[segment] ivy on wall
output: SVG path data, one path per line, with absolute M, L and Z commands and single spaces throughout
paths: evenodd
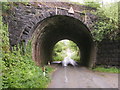
M 107 6 L 99 7 L 101 8 L 97 9 L 97 11 L 92 14 L 95 14 L 98 18 L 95 22 L 95 24 L 93 28 L 94 28 L 92 32 L 92 33 L 94 40 L 95 41 L 99 41 L 99 42 L 106 38 L 117 40 L 118 38 L 118 32 L 119 34 L 118 25 L 118 3 L 113 3 Z

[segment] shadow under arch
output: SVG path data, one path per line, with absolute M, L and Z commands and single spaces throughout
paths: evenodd
M 32 35 L 32 52 L 33 60 L 35 60 L 37 64 L 38 65 L 42 65 L 47 64 L 47 62 L 52 60 L 52 51 L 54 46 L 57 42 L 61 40 L 66 39 L 70 40 L 76 43 L 80 49 L 81 53 L 81 63 L 83 66 L 92 67 L 94 64 L 94 60 L 93 58 L 95 57 L 94 52 L 95 52 L 94 48 L 94 44 L 90 30 L 89 30 L 85 24 L 84 24 L 79 20 L 69 16 L 61 15 L 57 15 L 55 16 L 49 17 L 43 20 L 37 25 L 35 30 L 34 31 Z

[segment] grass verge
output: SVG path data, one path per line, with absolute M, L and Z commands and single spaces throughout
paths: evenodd
M 120 69 L 119 69 L 115 67 L 111 67 L 107 68 L 99 66 L 95 68 L 94 67 L 93 71 L 105 72 L 114 73 L 120 73 Z

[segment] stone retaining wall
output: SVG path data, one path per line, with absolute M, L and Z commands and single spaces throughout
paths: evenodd
M 120 41 L 109 40 L 107 39 L 105 40 L 104 40 L 100 43 L 98 44 L 97 48 L 98 48 L 97 53 L 97 57 L 96 61 L 97 59 L 96 63 L 97 65 L 101 65 L 114 66 L 119 66 L 120 64 L 119 65 L 120 59 Z

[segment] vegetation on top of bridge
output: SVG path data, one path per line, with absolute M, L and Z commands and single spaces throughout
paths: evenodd
M 95 23 L 93 28 L 92 33 L 94 40 L 95 41 L 101 42 L 103 39 L 108 38 L 114 40 L 120 40 L 120 38 L 118 34 L 120 33 L 119 28 L 118 30 L 118 26 L 120 22 L 118 22 L 119 18 L 118 20 L 119 16 L 118 18 L 119 15 L 118 14 L 120 14 L 119 11 L 120 13 L 120 10 L 118 6 L 119 6 L 120 2 L 116 2 L 104 5 L 103 5 L 100 3 L 98 2 L 101 0 L 92 0 L 88 1 L 90 0 L 85 0 L 85 3 L 83 4 L 81 4 L 89 7 L 96 8 L 96 11 L 94 12 L 90 12 L 93 14 L 98 17 L 96 21 L 95 19 Z M 72 2 L 79 5 L 81 5 L 80 3 L 76 2 Z M 87 14 L 87 11 L 86 12 Z
M 113 3 L 107 6 L 105 6 L 98 8 L 97 12 L 93 13 L 94 14 L 98 16 L 99 17 L 98 20 L 97 19 L 94 26 L 94 30 L 92 32 L 94 39 L 94 40 L 98 41 L 102 41 L 103 39 L 107 38 L 115 40 L 120 40 L 120 37 L 118 35 L 120 32 L 118 29 L 118 3 Z

